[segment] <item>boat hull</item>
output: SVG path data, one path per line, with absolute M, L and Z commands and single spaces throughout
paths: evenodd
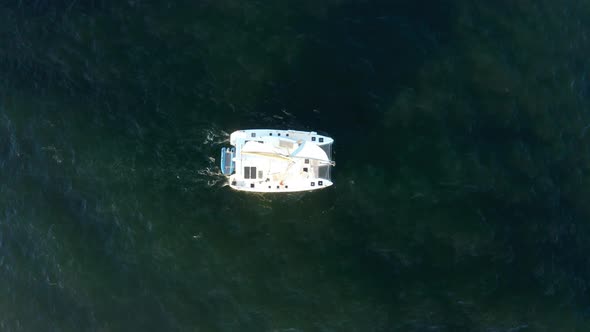
M 249 192 L 279 193 L 309 191 L 319 190 L 333 185 L 331 178 L 331 169 L 335 164 L 332 159 L 331 147 L 334 141 L 331 137 L 312 132 L 289 130 L 260 129 L 234 131 L 230 137 L 231 148 L 223 148 L 221 154 L 221 163 L 222 173 L 228 177 L 230 188 L 240 191 Z

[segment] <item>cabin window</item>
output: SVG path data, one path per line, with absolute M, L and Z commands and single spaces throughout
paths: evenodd
M 251 137 L 256 137 L 256 133 L 251 133 Z
M 318 181 L 318 185 L 321 186 L 323 185 L 323 181 L 319 180 L 321 181 Z
M 250 185 L 251 188 L 254 188 L 255 186 L 254 182 L 253 184 L 252 182 Z
M 324 138 L 322 137 L 320 137 L 319 140 L 319 142 L 324 142 Z
M 309 164 L 309 159 L 306 159 L 304 160 L 305 164 Z
M 244 166 L 244 178 L 246 179 L 250 179 L 250 171 L 251 167 L 246 166 L 245 168 Z
M 260 170 L 258 172 L 258 178 L 263 178 L 263 172 L 264 171 Z
M 303 170 L 304 172 L 308 172 L 308 168 L 306 167 L 304 167 Z
M 315 186 L 315 182 L 311 182 L 311 185 L 312 187 Z
M 316 141 L 316 137 L 312 137 L 312 141 Z

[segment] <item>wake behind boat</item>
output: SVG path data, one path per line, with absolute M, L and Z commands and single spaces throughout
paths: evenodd
M 291 192 L 315 190 L 331 186 L 331 167 L 335 165 L 331 155 L 331 147 L 334 141 L 332 138 L 312 132 L 289 130 L 253 129 L 236 131 L 231 134 L 230 139 L 231 148 L 221 148 L 221 169 L 223 174 L 229 177 L 230 187 L 237 190 L 256 192 Z

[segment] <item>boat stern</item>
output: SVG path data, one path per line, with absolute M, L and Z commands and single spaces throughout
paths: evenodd
M 221 150 L 221 155 L 220 162 L 221 172 L 225 175 L 229 176 L 230 175 L 234 172 L 235 168 L 235 163 L 234 159 L 235 155 L 235 148 L 229 148 L 223 147 Z

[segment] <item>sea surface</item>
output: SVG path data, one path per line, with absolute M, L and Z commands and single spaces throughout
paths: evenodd
M 590 331 L 590 46 L 590 2 L 586 0 L 449 1 L 403 0 L 285 0 L 267 1 L 201 0 L 183 1 L 38 0 L 32 1 L 0 1 L 0 331 L 261 331 L 284 332 L 317 331 L 433 331 L 518 332 Z M 317 192 L 271 195 L 246 194 L 230 190 L 219 170 L 219 153 L 232 131 L 247 128 L 285 128 L 323 131 L 334 137 L 334 186 Z

